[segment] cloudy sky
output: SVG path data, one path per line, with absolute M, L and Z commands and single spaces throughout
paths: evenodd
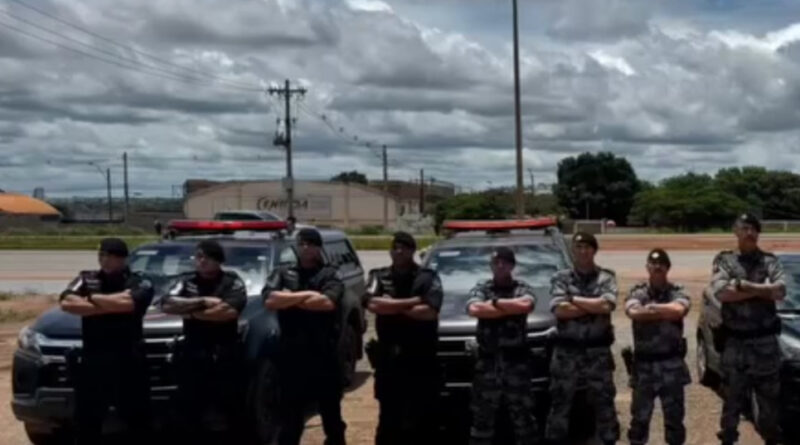
M 284 152 L 271 143 L 283 110 L 281 100 L 264 92 L 287 78 L 309 90 L 304 98 L 291 101 L 296 114 L 295 173 L 298 178 L 317 179 L 355 168 L 376 179 L 382 174 L 378 146 L 389 145 L 391 178 L 411 179 L 423 168 L 432 177 L 475 189 L 514 183 L 514 122 L 510 0 L 0 0 L 0 188 L 29 193 L 39 185 L 51 196 L 102 194 L 105 186 L 96 166 L 111 168 L 116 194 L 122 181 L 121 155 L 129 152 L 132 190 L 147 196 L 166 196 L 187 178 L 232 179 L 279 178 L 285 173 Z M 800 1 L 781 0 L 520 0 L 524 158 L 538 182 L 552 182 L 559 159 L 586 151 L 607 150 L 629 158 L 641 177 L 654 180 L 685 171 L 712 172 L 723 166 L 753 164 L 800 171 Z

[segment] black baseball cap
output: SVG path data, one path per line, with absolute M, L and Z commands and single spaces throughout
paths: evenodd
M 755 215 L 751 213 L 744 213 L 737 218 L 737 224 L 744 224 L 752 226 L 756 231 L 760 233 L 762 228 L 760 219 Z
M 407 232 L 399 231 L 394 234 L 392 244 L 393 247 L 398 244 L 402 246 L 406 247 L 412 250 L 416 250 L 417 246 L 416 242 L 413 236 Z
M 507 262 L 511 264 L 516 265 L 516 258 L 513 250 L 507 247 L 499 247 L 494 250 L 492 255 L 492 259 L 499 259 Z
M 318 247 L 322 247 L 323 241 L 320 233 L 316 229 L 310 228 L 303 228 L 298 232 L 296 237 L 298 242 L 302 242 Z
M 220 244 L 216 241 L 212 240 L 203 240 L 198 244 L 197 249 L 203 253 L 207 257 L 219 263 L 225 263 L 225 254 L 224 250 Z
M 595 236 L 589 233 L 583 232 L 577 232 L 573 237 L 573 243 L 576 244 L 582 243 L 588 245 L 597 251 L 599 247 L 598 242 Z
M 124 241 L 118 238 L 106 238 L 100 241 L 99 252 L 123 258 L 127 258 L 129 254 L 128 246 Z
M 648 263 L 652 263 L 659 264 L 666 266 L 667 268 L 671 268 L 671 261 L 669 256 L 666 251 L 660 248 L 656 248 L 651 251 L 648 255 L 647 260 Z

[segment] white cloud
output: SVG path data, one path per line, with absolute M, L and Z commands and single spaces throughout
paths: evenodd
M 389 144 L 393 177 L 412 177 L 422 168 L 435 178 L 476 186 L 513 184 L 514 150 L 513 83 L 510 45 L 484 41 L 486 35 L 508 42 L 507 19 L 500 28 L 473 29 L 477 25 L 427 26 L 399 13 L 413 0 L 386 2 L 362 0 L 238 0 L 236 8 L 221 0 L 197 3 L 186 0 L 120 0 L 112 5 L 96 0 L 80 4 L 60 0 L 40 5 L 63 18 L 129 43 L 183 69 L 87 36 L 18 7 L 14 13 L 108 51 L 107 58 L 133 58 L 185 81 L 169 80 L 87 58 L 0 28 L 0 154 L 27 167 L 15 170 L 0 166 L 1 188 L 27 191 L 41 184 L 52 194 L 104 189 L 84 160 L 102 158 L 117 174 L 121 152 L 130 151 L 136 191 L 165 194 L 187 177 L 205 176 L 215 179 L 283 176 L 283 153 L 271 143 L 284 104 L 258 90 L 287 78 L 309 90 L 301 108 L 293 106 L 298 120 L 295 133 L 296 175 L 323 179 L 356 167 L 377 178 L 382 168 L 374 150 L 344 139 L 351 136 Z M 523 109 L 526 167 L 534 168 L 538 181 L 552 181 L 558 160 L 588 150 L 609 150 L 628 157 L 642 174 L 655 179 L 689 168 L 704 172 L 743 162 L 794 169 L 800 122 L 800 25 L 781 26 L 755 33 L 738 21 L 698 23 L 692 14 L 667 16 L 649 2 L 614 0 L 537 2 L 536 17 L 546 25 L 528 27 L 522 43 Z M 460 2 L 450 2 L 451 8 L 471 8 Z M 319 119 L 324 112 L 334 130 Z

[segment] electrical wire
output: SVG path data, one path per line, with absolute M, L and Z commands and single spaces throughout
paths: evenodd
M 263 91 L 263 89 L 256 85 L 240 83 L 237 81 L 232 81 L 221 76 L 210 73 L 178 64 L 145 51 L 140 50 L 130 45 L 127 45 L 119 41 L 105 36 L 61 18 L 42 9 L 31 5 L 21 0 L 8 0 L 29 10 L 39 14 L 61 24 L 69 27 L 105 42 L 142 56 L 191 74 L 206 77 L 235 88 L 251 91 Z

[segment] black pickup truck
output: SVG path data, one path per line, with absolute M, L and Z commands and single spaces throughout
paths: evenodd
M 800 255 L 778 255 L 785 270 L 787 286 L 787 295 L 785 300 L 778 304 L 778 313 L 782 322 L 782 328 L 779 339 L 782 355 L 781 381 L 782 385 L 781 415 L 785 443 L 790 444 L 800 443 L 800 425 L 796 422 L 800 415 Z M 720 303 L 707 288 L 703 295 L 703 305 L 697 331 L 697 347 L 696 364 L 701 383 L 714 389 L 720 389 L 721 379 L 721 351 L 717 350 L 714 336 L 722 324 Z M 756 396 L 751 396 L 748 416 L 757 424 L 759 407 Z
M 275 228 L 286 227 L 282 222 L 247 223 L 243 225 L 235 221 L 215 222 L 195 222 L 182 226 L 185 231 L 174 239 L 142 246 L 132 252 L 128 262 L 132 270 L 146 274 L 157 288 L 156 300 L 145 316 L 144 327 L 151 390 L 157 425 L 167 422 L 171 414 L 171 398 L 176 388 L 171 360 L 172 345 L 182 337 L 182 319 L 162 313 L 158 308 L 158 298 L 164 295 L 173 279 L 179 274 L 192 270 L 196 244 L 202 239 L 211 238 L 218 240 L 226 251 L 227 261 L 223 268 L 236 272 L 246 283 L 248 290 L 248 303 L 240 318 L 240 331 L 246 350 L 246 367 L 241 374 L 248 382 L 248 412 L 253 413 L 253 434 L 263 442 L 268 442 L 274 434 L 275 377 L 272 362 L 279 333 L 276 315 L 263 307 L 260 292 L 270 271 L 280 265 L 294 264 L 298 261 L 294 238 Z M 23 422 L 29 438 L 35 445 L 71 443 L 73 404 L 73 377 L 69 371 L 67 355 L 81 348 L 81 319 L 55 308 L 40 316 L 32 325 L 21 330 L 13 364 L 13 393 L 12 408 L 16 418 Z M 361 302 L 366 290 L 362 266 L 350 242 L 342 232 L 322 229 L 325 261 L 337 267 L 346 287 L 340 344 L 342 365 L 351 377 L 362 354 L 362 336 L 366 328 Z M 112 431 L 119 426 L 112 417 L 105 429 Z M 246 225 L 247 231 L 239 230 Z

